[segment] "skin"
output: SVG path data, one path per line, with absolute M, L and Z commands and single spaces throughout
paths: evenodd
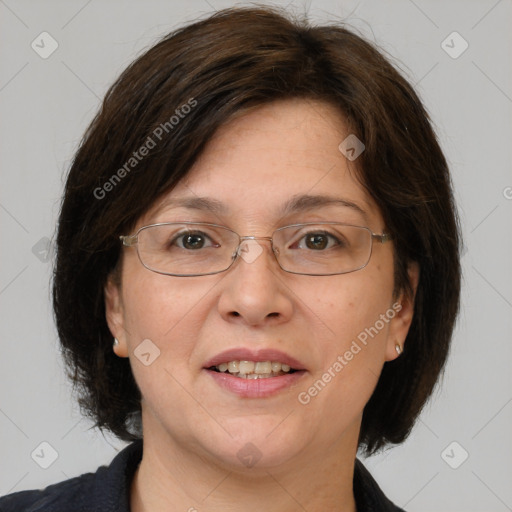
M 362 412 L 373 391 L 384 363 L 397 357 L 396 344 L 403 345 L 412 319 L 413 300 L 403 295 L 393 297 L 393 243 L 374 243 L 371 259 L 364 269 L 349 274 L 321 277 L 295 275 L 281 271 L 267 241 L 260 244 L 264 251 L 250 264 L 240 258 L 228 271 L 215 275 L 187 278 L 161 275 L 148 270 L 139 262 L 135 248 L 124 248 L 120 287 L 111 278 L 105 288 L 106 311 L 110 330 L 120 343 L 114 350 L 119 357 L 128 357 L 142 396 L 144 455 L 131 486 L 131 504 L 133 512 L 175 510 L 223 511 L 239 509 L 272 512 L 333 510 L 356 511 L 351 484 Z M 276 102 L 259 108 L 221 127 L 184 180 L 144 215 L 133 229 L 156 222 L 179 220 L 211 222 L 227 226 L 241 235 L 270 236 L 277 227 L 300 222 L 337 221 L 370 227 L 375 234 L 386 230 L 377 206 L 354 177 L 355 162 L 349 162 L 337 148 L 349 133 L 338 111 L 323 102 L 295 99 Z M 276 348 L 300 360 L 308 369 L 296 385 L 268 398 L 242 398 L 220 388 L 202 368 L 206 361 L 226 348 Z M 362 332 L 399 301 L 402 308 L 306 406 L 298 402 L 298 394 L 313 385 Z M 354 202 L 366 212 L 366 218 L 350 207 L 330 206 L 282 217 L 277 210 L 295 194 L 327 194 Z M 185 196 L 213 197 L 229 208 L 225 214 L 180 208 L 161 207 L 165 199 Z M 143 339 L 149 339 L 160 349 L 160 355 L 150 366 L 144 366 L 133 354 Z M 239 460 L 236 453 L 249 442 L 256 446 L 262 458 L 250 469 Z M 409 275 L 414 290 L 418 279 L 418 267 L 410 266 Z

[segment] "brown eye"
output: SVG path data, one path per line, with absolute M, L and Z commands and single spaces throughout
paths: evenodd
M 212 242 L 211 238 L 206 234 L 200 231 L 196 232 L 187 232 L 179 234 L 173 238 L 169 244 L 169 248 L 172 248 L 176 246 L 181 249 L 191 250 L 192 251 L 202 249 L 208 247 L 218 247 L 219 245 Z
M 321 234 L 309 234 L 305 236 L 307 248 L 315 250 L 320 250 L 325 249 L 328 245 L 328 236 Z
M 306 249 L 314 251 L 323 251 L 327 249 L 339 248 L 343 248 L 345 245 L 339 238 L 332 233 L 325 231 L 311 231 L 311 232 L 304 234 L 296 244 L 294 248 L 302 249 Z
M 184 248 L 189 249 L 199 249 L 203 247 L 205 243 L 205 239 L 202 235 L 196 234 L 191 234 L 182 236 L 182 243 Z

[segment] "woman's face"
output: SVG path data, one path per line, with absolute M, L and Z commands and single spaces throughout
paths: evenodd
M 115 351 L 119 357 L 129 357 L 134 376 L 142 394 L 144 438 L 232 468 L 245 466 L 274 467 L 314 460 L 342 450 L 355 452 L 363 408 L 374 390 L 384 363 L 397 357 L 396 344 L 403 344 L 411 319 L 411 306 L 405 297 L 393 297 L 393 244 L 374 242 L 372 256 L 366 268 L 351 273 L 320 277 L 287 273 L 280 269 L 268 241 L 262 240 L 249 244 L 229 271 L 201 277 L 174 277 L 155 273 L 142 266 L 135 248 L 124 248 L 120 288 L 110 282 L 106 288 L 107 317 L 113 335 L 121 342 Z M 268 104 L 225 125 L 213 138 L 186 178 L 138 221 L 136 229 L 152 223 L 179 221 L 205 222 L 225 225 L 241 235 L 268 237 L 279 227 L 299 223 L 336 221 L 370 228 L 375 234 L 385 231 L 382 217 L 373 201 L 354 177 L 354 163 L 348 161 L 337 147 L 350 134 L 336 110 L 322 101 L 288 100 Z M 239 360 L 286 362 L 302 371 L 266 379 L 247 379 L 213 371 L 210 365 Z M 206 201 L 189 206 L 176 206 L 175 199 L 214 199 L 222 208 L 205 209 Z M 301 207 L 283 213 L 284 206 L 304 195 L 319 199 L 296 202 Z M 326 197 L 343 201 L 326 203 Z

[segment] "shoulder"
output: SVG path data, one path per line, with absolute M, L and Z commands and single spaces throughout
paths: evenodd
M 131 482 L 137 466 L 142 457 L 142 441 L 137 441 L 125 447 L 120 453 L 118 453 L 109 466 L 100 466 L 95 473 L 88 473 L 48 486 L 43 489 L 26 490 L 13 493 L 0 498 L 0 512 L 67 512 L 71 510 L 75 512 L 125 512 L 129 512 L 129 491 Z
M 93 486 L 93 480 L 96 473 L 89 473 L 58 483 L 57 483 L 40 490 L 35 489 L 16 492 L 0 498 L 0 512 L 50 512 L 64 511 L 68 506 L 72 505 L 74 510 L 84 510 L 80 505 L 85 501 L 84 498 L 88 496 Z
M 359 459 L 355 460 L 353 487 L 358 512 L 371 512 L 375 511 L 384 512 L 406 512 L 394 504 L 387 498 L 372 476 Z

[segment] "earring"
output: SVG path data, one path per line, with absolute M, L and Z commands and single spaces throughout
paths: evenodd
M 402 351 L 402 348 L 400 344 L 396 342 L 395 349 L 398 355 L 400 355 Z
M 117 338 L 114 338 L 113 346 L 115 347 L 119 345 L 119 340 L 118 342 Z

